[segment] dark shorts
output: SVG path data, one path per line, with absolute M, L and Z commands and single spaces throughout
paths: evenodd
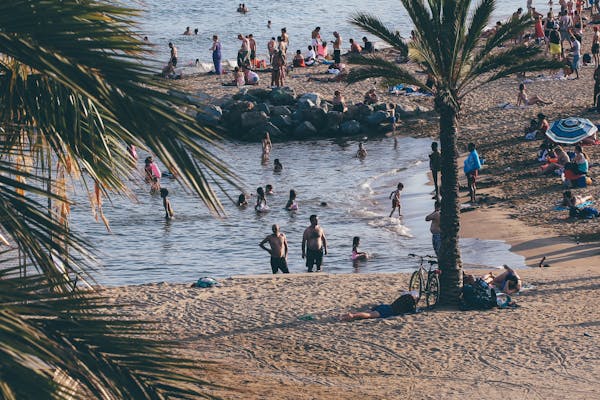
M 400 206 L 399 202 L 395 199 L 393 199 L 392 202 L 392 207 L 395 208 L 396 208 Z
M 440 233 L 436 233 L 432 234 L 432 245 L 436 254 L 436 256 L 439 256 L 439 254 L 441 247 L 442 242 Z
M 177 57 L 172 57 L 171 60 L 173 67 L 176 67 L 177 65 L 177 59 L 178 61 Z
M 252 60 L 256 59 L 256 52 L 253 50 L 251 50 L 250 53 L 250 59 Z
M 468 183 L 469 185 L 473 185 L 476 183 L 476 179 L 478 174 L 478 171 L 476 170 L 474 171 L 472 171 L 466 174 Z
M 381 304 L 371 309 L 373 310 L 371 311 L 375 311 L 380 314 L 380 318 L 386 318 L 390 317 L 394 315 L 391 306 L 387 304 Z
M 285 257 L 272 257 L 270 262 L 273 274 L 276 274 L 280 269 L 282 273 L 289 273 L 288 267 L 287 266 L 287 262 Z
M 593 43 L 591 50 L 592 54 L 599 54 L 600 52 L 600 44 L 596 43 L 594 45 Z
M 313 267 L 316 263 L 317 270 L 320 270 L 321 268 L 323 257 L 323 253 L 324 253 L 323 249 L 317 250 L 312 250 L 308 249 L 306 253 L 306 268 L 307 266 L 309 272 L 312 272 Z

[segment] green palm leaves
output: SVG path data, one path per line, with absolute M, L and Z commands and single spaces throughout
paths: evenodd
M 136 35 L 134 21 L 140 12 L 106 1 L 76 0 L 6 0 L 0 3 L 0 224 L 3 234 L 16 250 L 5 250 L 0 255 L 0 398 L 10 398 L 134 398 L 197 397 L 196 390 L 203 381 L 197 377 L 196 364 L 168 355 L 171 344 L 142 337 L 141 333 L 152 333 L 153 328 L 138 321 L 119 322 L 117 309 L 105 305 L 101 296 L 94 294 L 84 295 L 74 288 L 74 278 L 94 281 L 88 273 L 93 266 L 92 246 L 74 235 L 69 225 L 69 188 L 75 181 L 87 189 L 92 207 L 101 218 L 101 199 L 111 195 L 133 196 L 128 186 L 129 178 L 138 176 L 135 164 L 125 150 L 125 144 L 133 144 L 156 155 L 183 185 L 195 192 L 206 206 L 217 215 L 224 211 L 210 184 L 218 186 L 239 183 L 230 169 L 210 151 L 219 147 L 215 133 L 199 125 L 185 111 L 186 103 L 168 94 L 168 85 L 155 79 L 147 65 L 151 48 Z M 20 276 L 27 265 L 29 277 Z

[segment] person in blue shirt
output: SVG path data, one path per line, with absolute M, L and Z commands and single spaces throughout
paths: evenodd
M 469 154 L 464 162 L 464 172 L 467 178 L 470 196 L 470 201 L 475 204 L 476 200 L 476 178 L 481 167 L 481 162 L 475 147 L 475 143 L 469 143 L 468 146 Z

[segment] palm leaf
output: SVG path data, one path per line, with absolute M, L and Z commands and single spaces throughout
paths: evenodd
M 408 56 L 408 47 L 404 39 L 400 35 L 399 31 L 393 31 L 384 25 L 382 21 L 375 16 L 363 13 L 356 13 L 351 18 L 349 22 L 365 31 L 374 35 L 388 44 L 405 56 Z

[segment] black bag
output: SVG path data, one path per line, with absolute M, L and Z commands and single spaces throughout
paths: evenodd
M 485 310 L 493 308 L 497 306 L 496 299 L 496 295 L 494 289 L 490 288 L 488 284 L 479 278 L 475 281 L 473 285 L 464 285 L 463 290 L 461 306 L 461 310 Z

